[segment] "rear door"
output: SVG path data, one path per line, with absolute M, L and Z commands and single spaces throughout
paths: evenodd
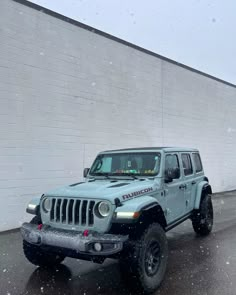
M 192 186 L 192 198 L 191 196 L 192 207 L 194 207 L 195 198 L 196 198 L 197 187 L 200 182 L 204 179 L 204 173 L 202 164 L 200 156 L 198 152 L 193 152 L 191 156 L 192 160 L 193 168 L 195 176 L 193 181 L 197 183 Z
M 196 188 L 196 184 L 191 155 L 190 153 L 184 152 L 185 153 L 181 153 L 181 163 L 183 170 L 183 175 L 184 192 L 185 206 L 185 210 L 184 208 L 185 213 L 191 212 L 193 208 L 194 198 L 194 192 Z

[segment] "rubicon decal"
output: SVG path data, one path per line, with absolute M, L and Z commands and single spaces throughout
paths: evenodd
M 135 197 L 139 196 L 146 193 L 153 191 L 153 188 L 151 187 L 149 188 L 147 188 L 139 191 L 133 192 L 129 194 L 124 195 L 122 196 L 123 200 L 129 199 Z

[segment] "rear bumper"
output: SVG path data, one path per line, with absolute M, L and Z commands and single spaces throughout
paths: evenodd
M 88 236 L 83 236 L 82 232 L 71 231 L 65 230 L 60 230 L 47 226 L 43 226 L 40 231 L 36 225 L 28 223 L 24 223 L 21 228 L 21 233 L 24 240 L 31 244 L 40 246 L 44 247 L 45 246 L 51 248 L 57 248 L 74 251 L 79 254 L 82 254 L 94 256 L 102 256 L 104 257 L 113 255 L 122 251 L 124 243 L 128 240 L 128 236 L 117 235 L 107 234 L 101 234 L 94 232 L 89 233 Z M 96 251 L 94 247 L 95 243 L 101 243 L 101 251 Z

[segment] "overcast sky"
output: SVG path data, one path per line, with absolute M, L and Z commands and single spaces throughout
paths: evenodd
M 31 0 L 33 2 L 101 30 L 175 60 L 225 80 L 236 84 L 236 0 L 230 0 L 132 0 Z

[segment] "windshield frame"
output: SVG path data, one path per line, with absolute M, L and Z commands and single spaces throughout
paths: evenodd
M 98 154 L 91 166 L 91 167 L 88 174 L 88 178 L 101 177 L 108 179 L 111 177 L 131 177 L 135 179 L 139 177 L 143 178 L 146 177 L 155 177 L 159 175 L 161 171 L 162 153 L 159 151 L 137 151 L 133 152 L 119 152 L 113 153 L 115 152 L 107 153 L 102 153 Z M 121 156 L 124 155 L 130 155 L 131 157 L 135 155 L 139 155 L 141 154 L 145 154 L 143 155 L 152 154 L 158 156 L 158 160 L 159 162 L 158 167 L 159 167 L 156 173 L 130 173 L 124 173 L 100 172 L 94 173 L 93 171 L 91 174 L 91 171 L 96 162 L 99 157 L 103 157 L 108 156 L 106 157 L 112 156 L 110 157 L 117 155 Z

